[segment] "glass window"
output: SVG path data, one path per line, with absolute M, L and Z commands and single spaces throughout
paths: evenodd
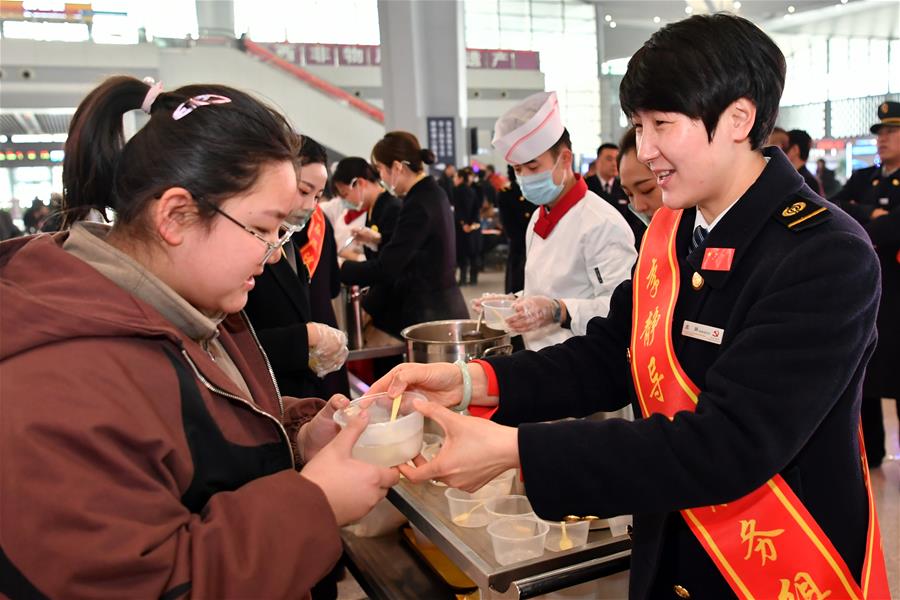
M 302 2 L 284 2 L 280 0 L 234 0 L 235 34 L 239 36 L 245 32 L 254 41 L 269 42 L 324 43 L 374 45 L 380 45 L 380 35 L 376 0 L 306 0 Z M 335 15 L 353 15 L 347 19 L 335 18 Z
M 89 30 L 87 24 L 72 23 L 37 22 L 21 21 L 6 21 L 3 23 L 4 37 L 14 39 L 29 39 L 41 41 L 55 41 L 78 42 L 90 40 Z

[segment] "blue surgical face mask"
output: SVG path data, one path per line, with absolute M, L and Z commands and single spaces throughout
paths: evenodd
M 553 180 L 552 175 L 560 160 L 558 160 L 550 170 L 536 174 L 519 176 L 517 179 L 523 194 L 528 201 L 537 205 L 545 205 L 549 204 L 558 198 L 564 188 L 564 183 L 556 184 Z
M 643 213 L 638 211 L 634 208 L 630 202 L 627 206 L 628 210 L 638 218 L 645 226 L 649 226 L 650 220 L 651 222 L 651 217 Z
M 363 203 L 362 190 L 357 186 L 358 180 L 357 178 L 353 178 L 348 186 L 352 189 L 358 189 L 359 191 L 358 197 L 359 197 L 358 203 L 354 203 L 347 198 L 341 198 L 341 201 L 344 208 L 351 211 L 360 211 L 363 207 Z
M 314 211 L 315 207 L 307 209 L 297 209 L 290 214 L 288 222 L 294 231 L 300 231 L 305 227 Z

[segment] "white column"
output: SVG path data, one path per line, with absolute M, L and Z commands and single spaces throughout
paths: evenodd
M 381 43 L 381 65 L 386 131 L 405 130 L 415 134 L 423 146 L 429 146 L 427 117 L 453 117 L 455 133 L 454 139 L 455 161 L 458 166 L 467 163 L 467 94 L 464 28 L 464 2 L 455 0 L 378 0 L 379 20 Z

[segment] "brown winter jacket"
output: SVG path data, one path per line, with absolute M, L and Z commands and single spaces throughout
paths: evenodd
M 297 429 L 322 406 L 321 401 L 280 398 L 254 333 L 243 315 L 232 315 L 219 324 L 219 340 L 253 395 L 250 399 L 213 361 L 210 354 L 151 307 L 60 247 L 67 234 L 16 239 L 0 244 L 0 596 L 88 598 L 299 598 L 332 567 L 341 551 L 336 521 L 320 488 L 297 473 L 292 445 Z

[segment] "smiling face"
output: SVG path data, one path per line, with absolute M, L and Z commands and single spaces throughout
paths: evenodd
M 254 286 L 254 277 L 263 272 L 261 261 L 268 247 L 260 240 L 222 215 L 215 215 L 210 222 L 196 220 L 185 227 L 182 243 L 169 250 L 170 269 L 167 283 L 192 305 L 207 314 L 225 313 L 230 314 L 240 311 L 246 303 L 248 293 Z M 255 185 L 246 193 L 230 198 L 219 205 L 220 210 L 271 242 L 278 240 L 280 224 L 301 202 L 294 165 L 290 161 L 264 166 Z M 282 255 L 277 250 L 268 261 L 274 264 Z
M 733 171 L 741 148 L 749 149 L 744 131 L 748 126 L 737 122 L 748 118 L 745 110 L 735 111 L 734 104 L 722 113 L 711 141 L 702 120 L 690 118 L 683 114 L 658 111 L 639 111 L 632 117 L 635 127 L 639 161 L 645 163 L 652 171 L 662 192 L 662 202 L 671 209 L 681 209 L 696 206 L 715 206 L 736 200 L 744 190 L 735 189 Z
M 634 210 L 649 218 L 662 206 L 662 192 L 657 184 L 656 177 L 645 164 L 638 161 L 637 154 L 633 149 L 622 155 L 619 167 L 619 174 L 622 187 L 627 195 Z

